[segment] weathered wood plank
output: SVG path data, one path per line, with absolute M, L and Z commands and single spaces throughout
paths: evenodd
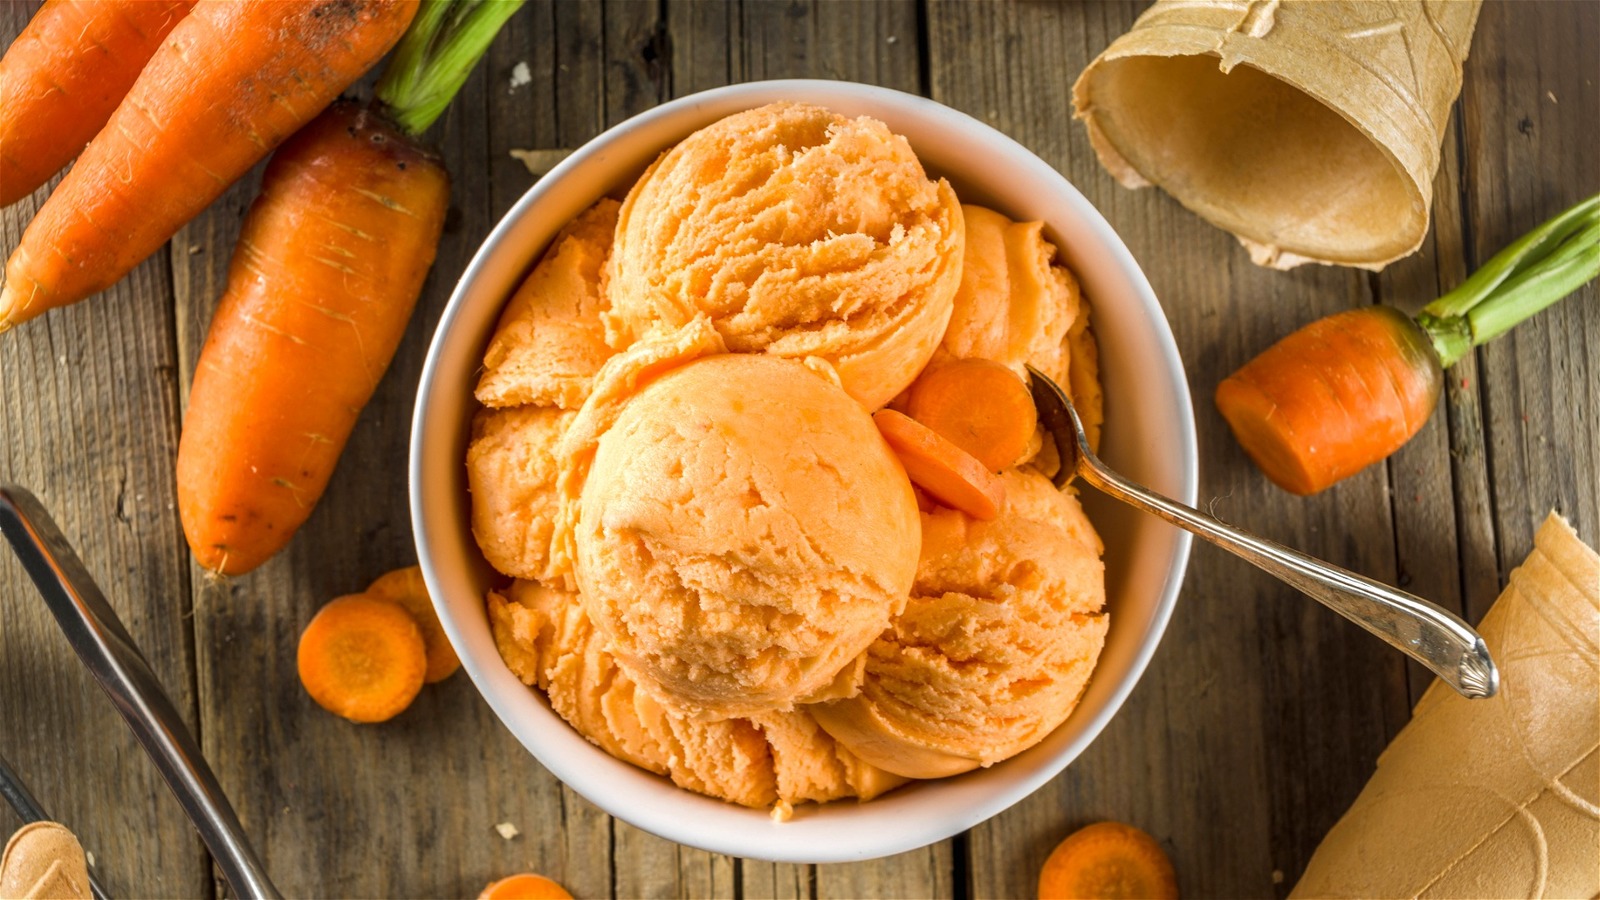
M 1397 585 L 1465 616 L 1464 596 L 1474 588 L 1463 583 L 1464 561 L 1492 555 L 1492 547 L 1473 542 L 1490 531 L 1481 432 L 1451 428 L 1452 420 L 1469 421 L 1477 414 L 1475 397 L 1460 390 L 1460 381 L 1471 377 L 1465 366 L 1445 376 L 1456 389 L 1442 393 L 1429 424 L 1387 461 L 1396 541 Z M 1371 277 L 1375 299 L 1411 314 L 1465 277 L 1460 206 L 1459 115 L 1452 115 L 1440 169 L 1434 180 L 1433 229 L 1420 251 Z M 1435 677 L 1418 663 L 1407 663 L 1409 698 L 1414 704 Z M 1472 405 L 1452 404 L 1452 396 Z
M 1092 748 L 1049 787 L 973 832 L 971 870 L 975 896 L 1028 894 L 1049 848 L 1071 829 L 1093 819 L 1116 818 L 1144 827 L 1172 851 L 1184 893 L 1259 896 L 1285 891 L 1328 826 L 1359 789 L 1387 738 L 1405 718 L 1404 664 L 1367 635 L 1245 564 L 1201 546 L 1195 552 L 1181 602 L 1157 658 L 1122 712 Z M 1393 578 L 1395 561 L 1385 475 L 1381 466 L 1309 501 L 1289 497 L 1266 483 L 1241 454 L 1209 400 L 1216 382 L 1274 339 L 1317 317 L 1372 300 L 1365 277 L 1346 271 L 1311 266 L 1286 274 L 1256 269 L 1230 237 L 1204 223 L 1158 191 L 1131 192 L 1116 186 L 1095 160 L 1081 126 L 1069 123 L 1071 82 L 1100 49 L 1126 30 L 1146 4 L 971 4 L 934 1 L 928 8 L 931 94 L 1011 134 L 1065 174 L 1105 214 L 1145 269 L 1174 329 L 1194 393 L 1202 464 L 1201 502 L 1247 527 L 1379 578 Z
M 1467 64 L 1467 85 L 1462 98 L 1464 133 L 1469 162 L 1466 173 L 1466 210 L 1473 261 L 1482 261 L 1529 228 L 1600 187 L 1600 162 L 1593 153 L 1595 109 L 1600 108 L 1600 88 L 1595 79 L 1594 48 L 1600 40 L 1600 7 L 1587 3 L 1485 4 L 1478 31 L 1500 34 L 1501 40 L 1476 42 Z M 1600 536 L 1600 351 L 1600 306 L 1593 284 L 1479 351 L 1477 358 L 1501 582 L 1531 549 L 1533 531 L 1551 507 L 1563 513 L 1591 546 Z M 1494 595 L 1489 593 L 1473 611 L 1479 617 Z
M 47 506 L 146 655 L 191 730 L 197 725 L 186 566 L 177 544 L 178 523 L 172 500 L 177 407 L 170 272 L 160 253 L 103 294 L 21 326 L 0 337 L 0 479 L 31 488 Z M 130 896 L 205 895 L 210 891 L 209 866 L 199 839 L 158 774 L 68 645 L 28 578 L 9 552 L 0 550 L 0 724 L 0 750 L 34 791 L 45 810 L 73 829 L 96 859 L 98 878 L 113 893 Z M 0 213 L 0 248 L 8 255 L 52 187 L 53 183 Z M 40 4 L 31 2 L 0 5 L 0 46 L 9 46 Z M 0 816 L 9 832 L 15 821 L 8 812 Z

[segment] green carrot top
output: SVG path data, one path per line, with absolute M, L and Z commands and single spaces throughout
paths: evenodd
M 522 6 L 524 0 L 423 0 L 418 13 L 398 45 L 376 89 L 376 97 L 386 107 L 395 124 L 413 137 L 427 130 L 444 111 L 506 21 Z
M 1600 195 L 1593 196 L 1563 211 L 1500 251 L 1457 287 L 1427 305 L 1416 319 L 1432 340 L 1443 367 L 1449 367 L 1476 346 L 1495 338 L 1520 322 L 1560 300 L 1600 274 Z

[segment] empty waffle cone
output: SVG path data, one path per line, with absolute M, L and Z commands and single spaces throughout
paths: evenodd
M 1481 0 L 1159 0 L 1084 70 L 1074 87 L 1074 104 L 1102 164 L 1126 187 L 1160 186 L 1191 210 L 1239 238 L 1257 264 L 1285 270 L 1308 261 L 1376 270 L 1417 250 L 1428 230 L 1434 174 L 1451 106 L 1457 95 Z
M 1436 679 L 1417 705 L 1412 719 L 1378 759 L 1377 770 L 1355 802 L 1324 839 L 1291 896 L 1324 898 L 1409 897 L 1588 898 L 1600 895 L 1600 695 L 1600 558 L 1553 512 L 1534 536 L 1534 551 L 1511 574 L 1509 583 L 1478 628 L 1501 668 L 1501 689 L 1492 699 L 1465 700 Z

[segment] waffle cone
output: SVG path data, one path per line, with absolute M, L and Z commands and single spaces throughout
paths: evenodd
M 1511 575 L 1509 584 L 1484 618 L 1479 630 L 1501 668 L 1501 692 L 1489 700 L 1466 700 L 1436 680 L 1417 705 L 1412 719 L 1379 758 L 1377 771 L 1346 814 L 1327 835 L 1290 897 L 1594 897 L 1600 894 L 1600 746 L 1600 692 L 1596 692 L 1600 628 L 1600 556 L 1582 543 L 1568 524 L 1552 513 L 1535 534 L 1533 552 Z
M 1458 92 L 1481 0 L 1159 0 L 1082 72 L 1074 87 L 1074 104 L 1102 164 L 1126 187 L 1160 186 L 1191 210 L 1239 238 L 1257 264 L 1285 270 L 1308 261 L 1376 270 L 1418 249 L 1428 229 L 1433 181 L 1451 106 Z

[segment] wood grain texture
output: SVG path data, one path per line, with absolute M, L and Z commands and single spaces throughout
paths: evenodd
M 169 270 L 159 254 L 108 291 L 0 335 L 0 482 L 25 485 L 45 504 L 137 642 L 191 730 L 197 727 L 186 554 L 179 549 L 174 482 L 177 398 Z M 12 554 L 0 550 L 0 750 L 49 813 L 73 829 L 97 861 L 96 874 L 110 891 L 127 896 L 201 895 L 209 890 L 208 864 L 197 834 L 109 701 L 80 663 Z M 0 248 L 8 254 L 58 179 L 0 213 Z M 31 2 L 0 5 L 0 42 L 8 46 L 39 5 Z M 0 815 L 7 833 L 17 821 L 7 812 Z
M 1477 42 L 1467 64 L 1467 83 L 1463 93 L 1464 143 L 1470 162 L 1463 186 L 1473 260 L 1481 261 L 1534 225 L 1600 188 L 1600 161 L 1594 152 L 1594 114 L 1600 103 L 1593 53 L 1600 30 L 1600 6 L 1580 2 L 1486 5 L 1478 29 L 1498 34 L 1499 40 Z M 1600 366 L 1600 308 L 1594 282 L 1575 295 L 1478 351 L 1478 364 L 1501 583 L 1532 548 L 1532 534 L 1548 509 L 1561 511 L 1590 546 L 1600 539 Z
M 1173 857 L 1188 896 L 1281 896 L 1361 786 L 1427 678 L 1366 634 L 1235 559 L 1197 546 L 1181 601 L 1159 654 L 1119 715 L 1081 758 L 1037 794 L 960 838 L 882 861 L 828 866 L 775 865 L 683 848 L 612 819 L 551 777 L 502 727 L 463 675 L 427 689 L 412 709 L 384 727 L 358 727 L 329 716 L 305 698 L 292 669 L 300 629 L 322 603 L 413 559 L 404 477 L 411 404 L 425 349 L 455 280 L 490 227 L 537 180 L 509 151 L 569 149 L 657 102 L 723 84 L 767 78 L 838 77 L 928 94 L 1012 135 L 1069 178 L 1104 214 L 1151 277 L 1188 365 L 1200 441 L 1203 504 L 1236 523 L 1481 617 L 1548 507 L 1562 509 L 1589 543 L 1600 539 L 1600 310 L 1593 286 L 1456 366 L 1433 422 L 1399 454 L 1315 499 L 1290 498 L 1265 482 L 1238 450 L 1209 399 L 1220 378 L 1281 335 L 1323 314 L 1378 301 L 1414 310 L 1522 231 L 1600 186 L 1600 163 L 1591 151 L 1600 6 L 1583 2 L 1485 5 L 1435 185 L 1435 227 L 1422 251 L 1377 275 L 1321 267 L 1276 274 L 1253 267 L 1236 243 L 1159 192 L 1117 187 L 1096 162 L 1066 100 L 1074 77 L 1146 4 L 861 0 L 532 0 L 515 17 L 433 134 L 455 179 L 446 235 L 414 320 L 319 509 L 285 554 L 253 575 L 221 584 L 192 569 L 173 508 L 173 467 L 182 403 L 259 167 L 113 291 L 0 338 L 0 479 L 31 485 L 52 509 L 185 712 L 274 877 L 289 896 L 473 896 L 488 880 L 525 869 L 553 876 L 580 897 L 1029 897 L 1045 855 L 1072 828 L 1107 817 L 1148 829 Z M 78 665 L 9 555 L 0 556 L 0 746 L 52 811 L 80 831 L 114 892 L 132 897 L 226 894 L 170 794 Z M 14 246 L 43 192 L 0 215 L 5 251 Z M 10 43 L 36 4 L 0 4 L 0 40 Z

